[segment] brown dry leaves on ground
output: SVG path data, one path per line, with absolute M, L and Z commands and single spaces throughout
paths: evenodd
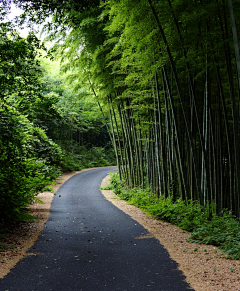
M 165 222 L 159 221 L 151 217 L 146 217 L 146 214 L 134 206 L 128 204 L 124 201 L 120 200 L 112 191 L 106 190 L 102 190 L 103 195 L 116 206 L 129 215 L 135 220 L 145 227 L 151 234 L 145 237 L 140 237 L 137 239 L 147 239 L 150 237 L 156 237 L 160 242 L 168 251 L 172 259 L 176 261 L 186 277 L 186 280 L 195 291 L 240 291 L 240 261 L 229 260 L 217 248 L 212 246 L 195 244 L 186 242 L 189 234 L 175 226 Z M 11 233 L 8 234 L 4 242 L 8 246 L 14 245 L 17 247 L 13 250 L 10 250 L 0 253 L 0 278 L 3 278 L 10 270 L 22 257 L 26 256 L 26 252 L 34 243 L 48 218 L 51 202 L 54 194 L 49 192 L 43 192 L 37 196 L 46 203 L 42 205 L 36 203 L 31 206 L 32 211 L 32 215 L 37 216 L 40 221 L 22 223 L 12 229 Z M 53 186 L 55 192 L 67 179 L 80 172 L 74 172 L 69 174 L 65 174 L 57 180 L 57 184 Z M 102 187 L 108 184 L 109 176 L 102 181 Z

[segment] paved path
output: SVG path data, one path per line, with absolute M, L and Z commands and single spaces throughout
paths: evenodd
M 28 252 L 36 254 L 28 256 L 20 261 L 4 279 L 0 280 L 0 291 L 82 291 L 113 291 L 117 290 L 126 291 L 179 291 L 192 290 L 184 280 L 185 278 L 177 268 L 177 264 L 169 258 L 168 253 L 155 238 L 141 239 L 135 238 L 149 234 L 147 230 L 104 198 L 99 189 L 101 181 L 113 168 L 102 168 L 83 172 L 72 177 L 59 189 L 52 203 L 49 219 L 37 241 Z

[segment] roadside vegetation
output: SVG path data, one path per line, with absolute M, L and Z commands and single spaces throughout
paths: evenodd
M 156 196 L 150 189 L 133 188 L 129 189 L 124 181 L 119 179 L 119 176 L 116 172 L 111 175 L 110 185 L 104 190 L 111 190 L 122 199 L 146 212 L 157 219 L 169 222 L 191 233 L 188 241 L 196 243 L 216 246 L 226 254 L 227 254 L 229 259 L 240 259 L 240 235 L 239 231 L 240 227 L 240 222 L 231 212 L 226 210 L 218 214 L 216 212 L 216 204 L 211 204 L 204 208 L 196 201 L 190 200 L 186 203 L 180 199 L 174 200 L 173 196 L 169 196 L 166 200 L 162 197 L 158 198 Z

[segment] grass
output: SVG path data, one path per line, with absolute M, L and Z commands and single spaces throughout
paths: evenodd
M 216 205 L 212 204 L 204 208 L 196 201 L 189 200 L 187 204 L 181 200 L 174 201 L 172 196 L 165 199 L 163 197 L 157 198 L 150 190 L 146 190 L 135 188 L 130 189 L 125 186 L 124 182 L 120 181 L 118 174 L 114 173 L 111 176 L 111 185 L 108 187 L 115 192 L 120 198 L 137 207 L 160 220 L 166 221 L 178 226 L 182 229 L 189 231 L 191 234 L 188 240 L 190 242 L 206 244 L 206 245 L 210 244 L 216 246 L 224 252 L 230 258 L 240 260 L 240 221 L 227 210 L 219 214 L 216 214 Z
M 114 188 L 115 187 L 111 184 L 108 185 L 104 187 L 100 187 L 100 190 L 113 190 Z

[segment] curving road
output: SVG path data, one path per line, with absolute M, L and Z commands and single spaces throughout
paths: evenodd
M 167 252 L 155 238 L 141 239 L 135 238 L 149 234 L 147 230 L 104 198 L 99 189 L 101 181 L 109 172 L 116 169 L 112 167 L 90 170 L 76 175 L 69 179 L 58 191 L 52 203 L 49 219 L 35 244 L 28 252 L 33 254 L 26 257 L 19 262 L 4 279 L 0 280 L 0 291 L 113 291 L 117 290 L 126 291 L 179 291 L 192 290 L 184 280 L 185 278 L 177 268 L 177 264 L 170 258 Z

